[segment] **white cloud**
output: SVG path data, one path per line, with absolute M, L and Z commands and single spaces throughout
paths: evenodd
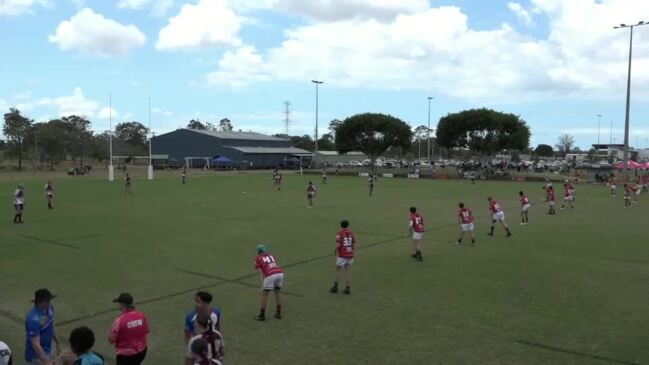
M 390 21 L 356 17 L 338 21 L 319 21 L 285 30 L 285 38 L 280 45 L 263 51 L 243 45 L 224 54 L 217 70 L 207 75 L 207 84 L 240 88 L 252 83 L 264 81 L 302 81 L 318 77 L 335 86 L 419 90 L 471 100 L 496 100 L 505 103 L 537 98 L 587 97 L 593 99 L 611 99 L 624 90 L 628 49 L 628 32 L 617 31 L 605 25 L 613 19 L 636 19 L 636 14 L 649 14 L 649 1 L 637 3 L 635 8 L 628 7 L 624 0 L 582 0 L 569 2 L 560 0 L 533 0 L 529 12 L 550 18 L 549 37 L 536 38 L 523 34 L 505 23 L 496 28 L 483 30 L 472 29 L 467 15 L 456 7 L 439 7 L 397 16 Z M 649 83 L 649 29 L 638 30 L 634 54 L 634 84 Z
M 120 0 L 117 5 L 119 9 L 142 10 L 150 6 L 152 9 L 152 14 L 155 16 L 162 16 L 174 5 L 174 0 Z
M 257 52 L 253 46 L 240 47 L 235 52 L 227 51 L 223 56 L 219 63 L 220 71 L 213 72 L 207 75 L 207 81 L 209 85 L 222 85 L 234 88 L 242 88 L 251 83 L 262 81 L 270 81 L 271 77 L 268 75 L 268 71 L 261 56 Z
M 430 7 L 428 0 L 314 0 L 229 0 L 229 2 L 234 9 L 242 11 L 265 9 L 272 9 L 282 11 L 291 14 L 305 16 L 313 19 L 331 21 L 356 18 L 392 19 L 400 14 L 412 14 L 418 12 L 424 11 Z
M 534 21 L 533 20 L 531 13 L 523 7 L 520 3 L 514 2 L 509 2 L 508 4 L 508 8 L 522 21 L 527 25 L 532 25 Z
M 4 99 L 0 99 L 0 114 L 4 114 L 4 113 L 8 112 L 8 111 L 10 107 L 8 103 Z
M 238 34 L 241 27 L 241 20 L 235 12 L 227 5 L 226 0 L 199 0 L 197 4 L 187 4 L 183 5 L 178 15 L 169 19 L 169 24 L 160 30 L 156 49 L 163 50 L 217 46 L 223 45 L 236 46 L 240 45 L 241 41 Z
M 119 113 L 114 108 L 106 107 L 102 107 L 97 116 L 100 119 L 107 120 L 107 119 L 119 117 Z
M 175 114 L 171 111 L 165 110 L 158 108 L 152 108 L 151 111 L 151 113 L 155 115 L 159 115 L 167 117 L 173 116 Z
M 45 98 L 37 100 L 34 104 L 36 106 L 53 106 L 57 108 L 59 116 L 65 116 L 74 115 L 83 116 L 89 118 L 93 118 L 97 110 L 100 106 L 100 104 L 94 100 L 90 100 L 85 97 L 81 88 L 76 86 L 71 95 L 53 98 Z
M 133 25 L 123 25 L 114 20 L 106 18 L 103 15 L 96 13 L 90 8 L 84 8 L 72 17 L 70 20 L 61 22 L 57 28 L 55 34 L 49 36 L 49 42 L 58 44 L 61 50 L 70 50 L 75 49 L 83 53 L 105 56 L 125 55 L 133 49 L 141 46 L 145 43 L 146 37 L 138 28 Z
M 0 0 L 0 17 L 5 16 L 14 16 L 32 12 L 31 10 L 35 5 L 48 6 L 49 2 L 45 0 Z

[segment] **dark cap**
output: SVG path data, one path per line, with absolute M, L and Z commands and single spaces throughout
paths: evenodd
M 113 300 L 113 303 L 118 303 L 123 304 L 129 306 L 133 305 L 134 300 L 133 299 L 132 295 L 128 293 L 121 293 L 117 298 Z
M 37 304 L 42 302 L 49 301 L 57 296 L 53 295 L 49 290 L 45 288 L 37 289 L 34 295 L 34 300 L 32 300 L 32 302 Z

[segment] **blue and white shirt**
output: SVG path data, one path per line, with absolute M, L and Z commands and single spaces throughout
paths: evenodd
M 194 310 L 188 314 L 185 318 L 185 331 L 193 335 L 198 335 L 195 331 L 195 323 L 198 311 Z M 219 308 L 213 308 L 210 317 L 211 317 L 211 321 L 213 325 L 213 330 L 218 331 L 220 327 L 220 323 L 221 313 Z
M 27 313 L 25 321 L 26 338 L 25 339 L 25 360 L 29 363 L 38 359 L 38 357 L 32 345 L 32 339 L 37 336 L 40 337 L 40 344 L 44 352 L 48 355 L 52 353 L 52 341 L 54 334 L 54 307 L 51 306 L 43 312 L 36 306 L 34 306 L 31 311 Z

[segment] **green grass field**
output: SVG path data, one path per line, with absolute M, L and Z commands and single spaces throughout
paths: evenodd
M 577 186 L 576 212 L 558 211 L 557 216 L 547 216 L 540 200 L 543 192 L 539 183 L 481 182 L 474 186 L 460 181 L 379 180 L 374 198 L 367 197 L 366 179 L 330 176 L 328 185 L 319 185 L 319 198 L 314 209 L 306 209 L 304 190 L 309 177 L 286 174 L 282 192 L 272 190 L 270 174 L 193 176 L 190 172 L 188 185 L 182 186 L 178 174 L 160 175 L 152 182 L 136 177 L 133 196 L 124 195 L 122 182 L 109 183 L 99 178 L 55 176 L 55 210 L 47 211 L 42 191 L 46 178 L 0 176 L 0 201 L 4 205 L 0 228 L 0 338 L 11 345 L 21 365 L 24 339 L 23 321 L 35 289 L 46 286 L 60 296 L 55 301 L 59 335 L 65 339 L 74 326 L 87 325 L 97 332 L 97 351 L 114 358 L 105 336 L 118 311 L 110 301 L 121 291 L 130 291 L 149 318 L 151 329 L 148 364 L 181 364 L 184 357 L 183 318 L 193 305 L 193 293 L 200 288 L 211 291 L 222 310 L 228 364 L 649 364 L 647 338 L 649 291 L 649 250 L 646 233 L 649 204 L 646 200 L 625 211 L 621 197 L 611 199 L 603 186 Z M 285 319 L 257 323 L 259 277 L 254 272 L 255 245 L 265 242 L 286 270 Z M 351 296 L 329 294 L 334 272 L 333 239 L 342 218 L 350 220 L 359 242 Z M 451 244 L 457 237 L 456 204 L 465 201 L 479 215 L 477 248 L 457 247 Z M 417 205 L 426 220 L 425 261 L 418 264 L 409 257 L 412 248 L 406 232 L 409 206 Z M 513 236 L 505 239 L 503 230 L 488 238 L 486 197 L 492 195 L 504 205 Z M 24 225 L 13 225 L 12 193 L 18 179 L 26 180 L 27 202 Z M 519 226 L 517 192 L 523 188 L 534 202 L 528 227 Z

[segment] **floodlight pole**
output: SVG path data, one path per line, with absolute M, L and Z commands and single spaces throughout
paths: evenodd
M 427 158 L 429 165 L 431 161 L 431 137 L 430 133 L 431 129 L 430 127 L 431 115 L 431 103 L 434 98 L 432 97 L 428 97 L 428 113 L 427 140 L 428 138 L 427 145 Z
M 630 41 L 629 52 L 628 67 L 627 88 L 626 103 L 625 126 L 624 142 L 623 165 L 623 174 L 625 181 L 628 181 L 628 171 L 629 149 L 629 140 L 630 118 L 630 108 L 631 86 L 632 57 L 633 53 L 633 34 L 634 28 L 638 26 L 649 25 L 647 22 L 642 21 L 632 25 L 621 24 L 621 25 L 613 28 L 617 29 L 630 28 Z
M 151 129 L 151 99 L 149 96 L 148 103 L 148 127 L 150 135 L 149 140 L 149 157 L 148 176 L 148 180 L 153 180 L 154 178 L 153 168 L 152 161 L 152 143 L 153 133 Z
M 599 146 L 600 142 L 600 138 L 601 124 L 601 120 L 602 114 L 597 114 L 598 120 L 598 136 L 597 143 Z
M 112 136 L 112 93 L 109 92 L 109 160 L 109 169 L 108 174 L 109 172 L 108 180 L 112 182 L 114 179 L 113 155 Z
M 313 80 L 312 79 L 312 83 L 314 83 L 316 87 L 316 107 L 315 130 L 315 167 L 317 170 L 319 161 L 318 150 L 318 133 L 319 111 L 319 86 L 324 83 L 323 81 Z

